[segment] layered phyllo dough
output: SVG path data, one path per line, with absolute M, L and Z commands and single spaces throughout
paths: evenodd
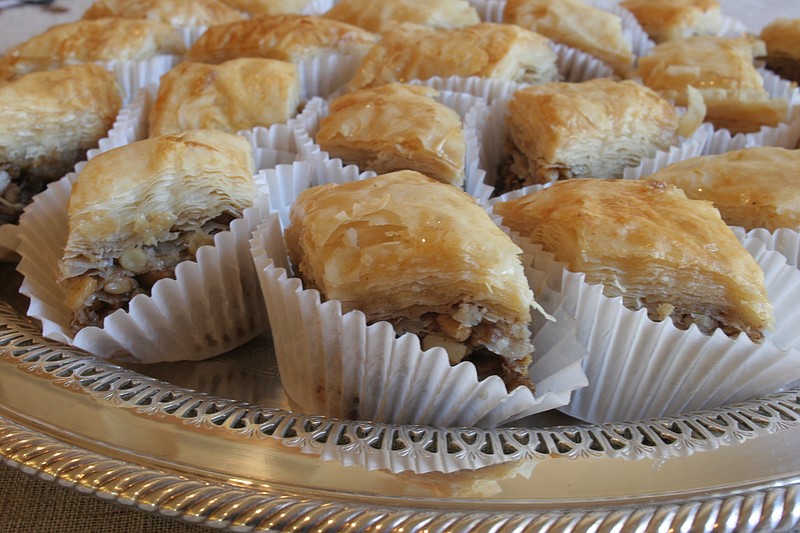
M 711 201 L 728 225 L 743 227 L 747 230 L 763 227 L 773 232 L 779 228 L 789 228 L 800 232 L 800 150 L 790 150 L 778 147 L 754 147 L 716 155 L 702 156 L 671 164 L 649 177 L 681 188 L 689 198 Z
M 695 324 L 703 333 L 711 333 L 718 328 L 731 336 L 743 332 L 755 341 L 760 341 L 773 324 L 772 304 L 768 298 L 763 271 L 725 223 L 710 202 L 688 199 L 681 189 L 661 182 L 649 180 L 568 180 L 515 199 L 496 204 L 493 211 L 502 217 L 503 224 L 550 252 L 571 271 L 585 273 L 587 283 L 603 283 L 605 296 L 620 297 L 626 306 L 633 309 L 645 308 L 651 319 L 659 321 L 670 317 L 676 326 L 683 329 Z
M 60 265 L 60 284 L 72 316 L 70 327 L 76 331 L 87 326 L 100 326 L 106 316 L 119 309 L 126 309 L 131 299 L 138 294 L 148 294 L 157 280 L 173 277 L 176 266 L 182 261 L 194 259 L 199 247 L 213 243 L 215 233 L 227 230 L 231 221 L 241 215 L 244 209 L 253 205 L 255 193 L 252 147 L 245 138 L 214 130 L 197 130 L 180 134 L 157 137 L 123 146 L 98 155 L 87 163 L 74 185 L 68 208 L 68 239 Z
M 373 32 L 381 32 L 392 28 L 398 24 L 406 22 L 444 29 L 460 28 L 481 22 L 476 9 L 466 0 L 429 0 L 422 2 L 411 0 L 341 0 L 322 16 L 357 26 Z
M 301 14 L 312 0 L 221 0 L 226 4 L 252 17 L 264 15 L 295 14 Z
M 577 49 L 599 58 L 611 67 L 619 75 L 630 78 L 634 69 L 634 56 L 631 46 L 624 38 L 621 17 L 592 6 L 581 0 L 507 0 L 503 14 L 503 22 L 516 24 L 545 36 L 554 41 Z
M 580 83 L 557 82 L 527 87 L 516 92 L 508 103 L 506 116 L 508 156 L 500 172 L 502 189 L 510 190 L 526 185 L 572 178 L 602 178 L 621 177 L 625 166 L 635 166 L 640 160 L 676 143 L 680 124 L 678 113 L 670 103 L 653 91 L 634 81 L 616 81 L 608 79 L 595 79 Z
M 242 13 L 219 0 L 140 0 L 133 2 L 126 0 L 96 0 L 83 14 L 83 19 L 94 19 L 112 17 L 140 19 L 146 19 L 169 24 L 173 26 L 208 26 L 236 21 L 245 18 Z
M 33 71 L 47 70 L 71 64 L 98 61 L 136 61 L 149 59 L 157 55 L 182 55 L 185 51 L 185 45 L 179 32 L 168 24 L 143 19 L 104 18 L 92 20 L 83 20 L 54 26 L 9 50 L 0 60 L 0 75 L 7 78 Z
M 515 25 L 491 23 L 481 23 L 464 28 L 451 30 L 439 30 L 413 24 L 402 24 L 383 33 L 381 39 L 368 53 L 358 71 L 348 85 L 349 90 L 372 87 L 394 82 L 404 83 L 415 79 L 424 80 L 436 77 L 448 77 L 453 76 L 490 78 L 505 81 L 540 83 L 554 80 L 558 77 L 557 58 L 547 38 Z
M 714 35 L 720 30 L 722 24 L 719 1 L 715 0 L 622 0 L 619 5 L 631 12 L 648 35 L 657 43 L 697 35 Z
M 536 306 L 519 258 L 521 251 L 492 221 L 486 212 L 465 192 L 412 171 L 399 171 L 360 181 L 314 187 L 303 192 L 293 205 L 285 238 L 290 258 L 305 287 L 319 290 L 324 299 L 341 301 L 343 312 L 358 310 L 365 314 L 369 322 L 390 321 L 398 334 L 413 333 L 420 337 L 424 348 L 440 346 L 446 349 L 453 364 L 466 360 L 475 362 L 477 367 L 502 376 L 508 385 L 525 382 L 532 349 L 529 327 L 532 306 Z
M 296 66 L 292 63 L 277 60 L 260 58 L 241 58 L 214 65 L 190 62 L 181 63 L 161 77 L 157 97 L 149 116 L 149 136 L 158 136 L 196 129 L 217 129 L 231 133 L 259 126 L 267 127 L 275 123 L 283 123 L 296 114 L 300 103 L 300 81 Z
M 460 116 L 452 109 L 436 100 L 438 91 L 428 87 L 398 84 L 388 84 L 379 87 L 355 91 L 339 97 L 330 102 L 328 115 L 321 120 L 320 128 L 315 137 L 317 144 L 332 157 L 341 158 L 345 163 L 358 165 L 361 170 L 372 170 L 380 174 L 406 169 L 415 170 L 440 181 L 458 186 L 463 185 L 466 145 Z
M 295 62 L 315 57 L 325 53 L 336 52 L 363 56 L 377 39 L 376 35 L 360 28 L 333 20 L 318 17 L 287 14 L 288 15 L 261 16 L 251 19 L 211 27 L 193 44 L 188 53 L 188 60 L 207 63 L 219 63 L 232 59 L 244 57 L 260 57 Z
M 639 59 L 638 70 L 644 84 L 681 106 L 687 105 L 689 86 L 700 92 L 707 107 L 707 119 L 719 128 L 725 128 L 734 133 L 758 131 L 762 126 L 775 126 L 788 119 L 788 101 L 778 98 L 772 98 L 764 87 L 764 81 L 754 65 L 754 57 L 765 55 L 764 41 L 750 37 L 731 38 L 714 36 L 696 36 L 667 42 L 657 46 L 647 55 Z
M 71 171 L 75 164 L 85 158 L 87 150 L 95 147 L 111 128 L 122 104 L 121 91 L 113 75 L 101 67 L 91 64 L 83 64 L 42 72 L 29 73 L 6 83 L 0 83 L 0 224 L 17 222 L 22 211 L 34 195 L 44 190 L 47 184 Z
M 763 58 L 768 68 L 782 77 L 800 83 L 800 18 L 791 19 L 783 18 L 778 18 L 765 26 L 760 33 L 760 37 L 766 45 L 766 54 Z

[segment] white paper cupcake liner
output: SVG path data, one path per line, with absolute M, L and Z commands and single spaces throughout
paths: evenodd
M 590 353 L 583 363 L 590 386 L 576 391 L 570 404 L 560 409 L 565 413 L 588 422 L 601 423 L 636 420 L 716 407 L 778 391 L 800 381 L 800 314 L 795 303 L 800 296 L 800 271 L 787 264 L 783 256 L 767 249 L 762 242 L 752 238 L 745 239 L 745 245 L 765 272 L 767 290 L 775 308 L 776 327 L 761 344 L 754 343 L 744 334 L 732 339 L 718 330 L 712 335 L 704 335 L 694 325 L 684 331 L 675 327 L 671 320 L 654 322 L 648 318 L 645 310 L 633 311 L 623 305 L 621 299 L 603 296 L 603 285 L 586 283 L 584 274 L 570 272 L 550 254 L 514 235 L 526 251 L 535 250 L 533 266 L 539 277 L 529 279 L 535 292 L 545 285 L 554 290 L 539 301 L 547 311 L 574 316 L 578 325 L 578 341 Z M 538 188 L 530 187 L 501 197 L 505 201 Z
M 145 138 L 147 129 L 146 116 L 152 101 L 152 94 L 144 90 L 140 90 L 132 100 L 121 108 L 111 128 L 103 139 L 99 139 L 97 147 L 89 150 L 86 155 L 87 160 L 100 153 L 109 149 L 126 144 L 132 140 Z M 20 244 L 18 224 L 2 224 L 0 228 L 0 261 L 10 261 L 14 262 L 18 260 L 17 250 Z
M 418 337 L 409 334 L 397 337 L 388 321 L 368 325 L 364 314 L 358 311 L 343 314 L 339 301 L 321 302 L 317 290 L 304 290 L 299 279 L 291 277 L 282 235 L 282 226 L 287 223 L 289 204 L 280 213 L 272 212 L 253 235 L 252 252 L 271 322 L 274 344 L 284 387 L 288 394 L 305 412 L 343 418 L 354 417 L 373 421 L 441 426 L 494 426 L 566 404 L 573 390 L 586 384 L 580 366 L 585 353 L 579 345 L 545 327 L 532 339 L 537 351 L 529 373 L 536 384 L 536 396 L 524 386 L 509 392 L 497 376 L 480 381 L 471 362 L 451 366 L 445 352 L 438 348 L 422 352 Z M 568 328 L 569 317 L 563 317 L 562 328 Z M 267 188 L 266 195 L 274 195 L 273 188 Z M 283 199 L 291 199 L 291 195 L 282 192 Z
M 485 99 L 466 93 L 459 93 L 447 91 L 440 91 L 436 100 L 457 112 L 461 118 L 462 122 L 466 145 L 465 158 L 465 174 L 464 189 L 471 195 L 481 201 L 486 201 L 491 193 L 491 188 L 484 184 L 485 171 L 479 167 L 478 160 L 480 152 L 480 138 L 476 130 L 485 113 L 481 111 L 486 107 Z M 330 154 L 322 149 L 314 140 L 319 130 L 322 119 L 329 114 L 329 101 L 318 98 L 313 98 L 293 123 L 296 127 L 296 141 L 300 152 L 304 159 L 316 162 L 320 162 L 331 159 Z
M 162 76 L 183 60 L 182 56 L 172 55 L 158 55 L 150 59 L 141 61 L 112 61 L 98 62 L 98 64 L 115 75 L 124 95 L 125 101 L 132 99 L 139 90 L 153 83 L 157 84 Z
M 302 9 L 301 13 L 305 15 L 322 15 L 334 7 L 338 2 L 337 0 L 312 0 Z
M 763 146 L 775 146 L 790 149 L 796 148 L 800 139 L 800 93 L 795 83 L 782 79 L 777 75 L 765 69 L 758 69 L 764 80 L 764 87 L 772 98 L 784 98 L 789 102 L 788 117 L 787 122 L 782 123 L 775 127 L 763 126 L 758 132 L 733 134 L 728 130 L 723 128 L 716 130 L 707 142 L 702 154 L 720 154 L 745 148 Z
M 497 170 L 506 154 L 506 139 L 507 131 L 505 119 L 508 104 L 511 97 L 495 101 L 489 106 L 483 123 L 483 127 L 479 132 L 482 150 L 480 157 L 480 165 L 487 173 L 485 181 L 488 185 L 495 185 L 498 179 Z M 677 144 L 665 150 L 658 150 L 653 156 L 642 158 L 638 165 L 625 168 L 621 177 L 628 179 L 647 176 L 670 163 L 697 156 L 702 154 L 713 131 L 713 126 L 704 124 L 687 138 L 680 138 Z
M 759 228 L 748 231 L 740 227 L 732 227 L 732 229 L 742 243 L 747 239 L 754 239 L 763 243 L 767 250 L 772 250 L 777 252 L 784 256 L 788 264 L 796 267 L 800 266 L 800 232 L 789 228 L 780 228 L 772 232 L 764 228 Z
M 308 100 L 316 96 L 328 98 L 340 91 L 353 77 L 361 65 L 363 58 L 355 54 L 327 53 L 297 63 L 301 86 L 301 96 L 302 100 Z
M 303 158 L 297 143 L 297 136 L 290 120 L 288 124 L 274 124 L 269 127 L 256 127 L 250 130 L 242 130 L 237 133 L 249 141 L 253 149 L 256 172 L 282 165 L 290 164 Z
M 215 235 L 214 246 L 204 246 L 198 250 L 196 262 L 186 261 L 177 266 L 174 279 L 161 280 L 154 285 L 151 296 L 139 295 L 131 300 L 128 311 L 118 310 L 105 319 L 102 327 L 86 327 L 73 335 L 69 328 L 70 316 L 57 282 L 58 266 L 67 238 L 67 206 L 72 185 L 80 174 L 72 173 L 50 187 L 35 200 L 24 214 L 20 226 L 20 262 L 17 270 L 25 277 L 20 291 L 31 299 L 28 315 L 41 320 L 45 337 L 82 349 L 96 356 L 118 361 L 132 361 L 146 363 L 183 360 L 199 360 L 223 353 L 253 338 L 262 332 L 267 324 L 255 274 L 249 255 L 249 237 L 263 214 L 260 208 L 247 208 L 244 217 L 231 223 L 230 230 Z

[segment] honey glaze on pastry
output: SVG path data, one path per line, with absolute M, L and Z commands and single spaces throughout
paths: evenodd
M 689 198 L 706 200 L 713 203 L 727 224 L 743 227 L 747 230 L 763 227 L 773 232 L 779 228 L 789 228 L 800 232 L 800 150 L 792 150 L 776 147 L 754 147 L 718 155 L 702 156 L 671 164 L 649 177 L 681 188 Z
M 71 171 L 75 164 L 85 158 L 86 151 L 96 146 L 112 126 L 121 106 L 121 93 L 113 75 L 101 67 L 91 64 L 82 64 L 49 71 L 26 74 L 6 83 L 0 83 L 0 224 L 16 222 L 23 209 L 34 195 L 42 191 L 47 184 Z
M 719 328 L 730 336 L 744 331 L 753 341 L 760 341 L 773 324 L 772 306 L 767 296 L 763 271 L 720 217 L 710 202 L 689 199 L 676 187 L 652 180 L 568 180 L 510 201 L 498 203 L 493 210 L 503 218 L 503 224 L 551 252 L 572 271 L 585 273 L 587 283 L 603 283 L 605 294 L 610 297 L 621 297 L 626 306 L 633 309 L 645 308 L 650 318 L 657 321 L 671 317 L 677 327 L 684 329 L 694 324 L 703 332 L 708 334 Z
M 375 34 L 351 25 L 319 17 L 286 14 L 288 15 L 261 16 L 247 20 L 214 26 L 208 29 L 194 44 L 188 52 L 188 59 L 196 62 L 217 63 L 240 57 L 262 57 L 294 62 L 314 57 L 327 52 L 334 52 L 364 56 L 377 39 Z
M 498 361 L 508 384 L 524 381 L 533 348 L 530 341 L 531 306 L 536 306 L 518 255 L 522 252 L 491 220 L 486 212 L 466 193 L 413 171 L 399 171 L 360 181 L 314 187 L 303 192 L 292 207 L 289 226 L 284 233 L 290 258 L 305 286 L 319 290 L 324 299 L 341 301 L 343 312 L 359 309 L 370 322 L 386 320 L 393 324 L 398 334 L 410 332 L 421 336 L 423 348 L 442 346 L 447 350 L 453 364 L 471 356 Z
M 138 0 L 134 2 L 127 0 L 96 0 L 83 14 L 83 19 L 94 19 L 110 17 L 115 17 L 139 19 L 146 19 L 169 24 L 173 26 L 207 26 L 242 20 L 245 16 L 235 9 L 218 0 Z
M 467 0 L 428 0 L 421 2 L 414 0 L 341 0 L 322 16 L 358 26 L 373 32 L 381 32 L 391 28 L 399 23 L 408 22 L 436 28 L 447 29 L 460 28 L 482 22 L 476 10 Z
M 634 56 L 630 44 L 623 38 L 622 23 L 620 17 L 592 6 L 580 0 L 507 0 L 503 14 L 503 22 L 516 24 L 545 36 L 554 41 L 572 47 L 599 58 L 611 67 L 619 76 L 630 77 L 633 73 Z
M 764 87 L 763 79 L 754 66 L 754 57 L 764 55 L 765 49 L 763 41 L 750 37 L 731 38 L 712 36 L 697 36 L 658 44 L 648 55 L 639 58 L 638 71 L 644 84 L 653 89 L 680 106 L 687 105 L 687 92 L 689 85 L 700 92 L 707 107 L 707 118 L 718 128 L 726 128 L 733 133 L 758 131 L 762 126 L 775 126 L 788 118 L 788 101 L 771 97 Z
M 149 136 L 156 136 L 194 129 L 216 129 L 232 133 L 239 130 L 285 122 L 297 113 L 300 100 L 300 83 L 296 65 L 283 61 L 260 58 L 240 58 L 217 65 L 188 62 L 183 62 L 161 77 L 156 100 L 149 116 Z
M 357 164 L 362 170 L 373 170 L 379 174 L 404 169 L 415 170 L 440 181 L 458 186 L 463 185 L 466 145 L 460 117 L 455 111 L 434 99 L 439 92 L 429 87 L 396 84 L 389 84 L 375 88 L 359 90 L 334 99 L 329 106 L 329 114 L 321 120 L 320 128 L 315 138 L 320 147 L 335 158 L 340 158 L 347 163 Z
M 778 18 L 763 28 L 760 35 L 766 46 L 766 54 L 764 58 L 767 67 L 785 79 L 800 82 L 800 18 L 791 19 L 783 18 Z
M 652 39 L 657 43 L 697 35 L 709 35 L 716 34 L 721 26 L 720 9 L 719 0 L 622 0 L 619 5 L 631 12 L 648 35 Z
M 525 185 L 571 178 L 602 178 L 621 177 L 625 166 L 635 166 L 643 157 L 647 157 L 674 144 L 678 138 L 679 117 L 673 105 L 653 91 L 633 81 L 618 82 L 610 79 L 595 79 L 580 83 L 557 82 L 528 87 L 515 92 L 508 105 L 506 119 L 510 157 L 507 168 L 502 170 L 506 189 L 518 188 Z
M 293 14 L 301 14 L 304 8 L 311 3 L 311 0 L 221 0 L 226 4 L 241 12 L 245 13 L 253 17 L 264 15 Z
M 547 38 L 518 26 L 493 23 L 482 23 L 464 28 L 451 30 L 438 30 L 407 23 L 383 33 L 380 41 L 369 51 L 357 73 L 348 85 L 348 90 L 372 87 L 394 82 L 404 83 L 416 79 L 424 80 L 437 76 L 443 77 L 456 76 L 490 78 L 505 81 L 540 83 L 554 80 L 559 76 L 556 64 L 557 56 L 550 46 Z
M 249 142 L 242 137 L 214 130 L 198 130 L 139 141 L 101 154 L 89 161 L 75 183 L 68 205 L 69 238 L 60 265 L 60 283 L 72 315 L 71 326 L 74 331 L 87 326 L 100 326 L 106 316 L 118 309 L 126 309 L 129 301 L 138 294 L 147 294 L 159 279 L 174 277 L 175 266 L 182 261 L 194 259 L 198 247 L 213 243 L 213 235 L 227 229 L 230 222 L 253 204 L 255 195 L 253 155 Z
M 9 50 L 0 60 L 0 72 L 5 71 L 16 75 L 33 71 L 52 69 L 65 65 L 94 61 L 110 61 L 145 60 L 161 54 L 183 55 L 185 48 L 180 33 L 168 24 L 147 20 L 116 18 L 105 18 L 93 20 L 84 20 L 52 26 L 44 32 Z

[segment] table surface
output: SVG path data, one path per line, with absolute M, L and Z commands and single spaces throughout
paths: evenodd
M 7 533 L 63 531 L 108 532 L 121 533 L 145 531 L 155 531 L 167 533 L 200 533 L 212 529 L 149 513 L 96 498 L 22 472 L 0 462 L 0 529 Z M 49 7 L 26 6 L 0 11 L 0 53 L 54 24 L 76 20 L 90 4 L 91 0 L 59 0 Z M 800 18 L 800 0 L 720 0 L 724 12 L 743 21 L 751 31 L 756 32 L 778 15 Z

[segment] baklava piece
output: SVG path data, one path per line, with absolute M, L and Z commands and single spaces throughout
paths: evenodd
M 104 18 L 93 20 L 84 20 L 52 26 L 44 32 L 9 50 L 0 60 L 0 72 L 5 71 L 15 75 L 36 71 L 47 70 L 71 64 L 96 61 L 111 61 L 146 60 L 158 55 L 182 55 L 186 50 L 179 31 L 167 24 L 148 20 L 117 18 Z
M 255 195 L 253 154 L 249 142 L 242 137 L 214 130 L 197 130 L 180 134 L 151 138 L 105 152 L 88 161 L 73 187 L 68 208 L 68 239 L 60 265 L 60 284 L 72 316 L 70 325 L 74 332 L 88 326 L 101 326 L 105 317 L 118 309 L 126 309 L 135 295 L 148 294 L 157 280 L 174 277 L 175 268 L 182 261 L 195 259 L 196 252 L 201 246 L 212 244 L 215 233 L 227 230 L 231 221 L 241 216 L 244 209 L 253 205 Z
M 754 66 L 754 57 L 763 56 L 765 52 L 764 41 L 750 37 L 729 38 L 714 36 L 697 36 L 684 39 L 669 41 L 658 45 L 647 55 L 638 60 L 638 71 L 644 84 L 660 93 L 681 107 L 687 105 L 687 93 L 690 86 L 700 92 L 707 107 L 707 119 L 718 128 L 725 128 L 734 133 L 759 131 L 762 126 L 775 126 L 788 119 L 788 101 L 771 97 L 764 87 L 764 80 Z
M 149 136 L 158 136 L 196 129 L 216 129 L 232 133 L 245 129 L 285 122 L 297 113 L 300 100 L 300 83 L 296 65 L 283 61 L 259 58 L 240 58 L 217 65 L 188 62 L 181 63 L 163 76 L 159 85 L 157 97 L 149 116 Z
M 547 37 L 555 42 L 575 48 L 598 58 L 607 64 L 621 77 L 631 77 L 634 70 L 634 56 L 630 44 L 624 39 L 621 17 L 592 6 L 580 0 L 508 0 L 504 8 L 503 22 L 518 25 Z
M 405 169 L 414 170 L 445 183 L 461 186 L 464 180 L 465 154 L 465 139 L 460 117 L 454 110 L 434 99 L 439 92 L 429 87 L 395 84 L 389 84 L 375 88 L 359 90 L 336 98 L 329 105 L 329 114 L 321 120 L 320 128 L 315 138 L 320 147 L 334 157 L 359 166 L 363 170 L 372 170 L 380 174 Z
M 657 43 L 698 35 L 714 35 L 721 29 L 720 5 L 718 0 L 622 0 L 619 5 L 631 12 L 651 39 Z
M 214 26 L 208 29 L 194 44 L 188 52 L 188 60 L 207 63 L 219 63 L 232 59 L 244 57 L 260 57 L 295 62 L 315 57 L 328 52 L 333 52 L 363 56 L 377 40 L 377 35 L 357 27 L 336 21 L 313 16 L 291 15 L 266 15 L 242 21 Z
M 494 212 L 502 217 L 503 224 L 550 252 L 571 271 L 585 273 L 587 283 L 602 283 L 607 297 L 620 297 L 625 305 L 633 310 L 645 308 L 651 320 L 660 321 L 670 317 L 678 328 L 685 329 L 694 324 L 704 333 L 709 334 L 718 328 L 732 337 L 742 331 L 758 343 L 773 325 L 773 310 L 766 291 L 764 273 L 709 202 L 688 199 L 680 189 L 664 183 L 650 180 L 568 180 L 495 206 Z
M 527 369 L 533 349 L 530 338 L 531 307 L 536 305 L 519 258 L 521 251 L 492 221 L 486 212 L 467 193 L 413 171 L 400 171 L 360 181 L 314 187 L 301 193 L 291 210 L 290 224 L 285 233 L 289 257 L 305 287 L 319 290 L 324 300 L 339 300 L 344 312 L 359 310 L 366 315 L 368 322 L 390 321 L 398 334 L 412 333 L 420 336 L 424 350 L 439 345 L 446 349 L 453 365 L 463 360 L 477 361 L 477 368 L 493 368 L 511 387 L 527 380 Z
M 373 32 L 381 32 L 392 28 L 400 23 L 409 22 L 434 28 L 447 29 L 461 28 L 481 22 L 476 9 L 466 0 L 428 0 L 421 2 L 414 0 L 342 0 L 325 13 L 324 17 L 355 25 Z
M 702 156 L 671 164 L 649 177 L 681 188 L 689 198 L 711 201 L 727 224 L 748 229 L 763 228 L 774 231 L 780 228 L 789 228 L 800 232 L 800 150 L 792 150 L 776 147 L 754 147 L 718 155 Z
M 633 81 L 615 81 L 608 79 L 595 79 L 580 83 L 557 82 L 528 87 L 516 91 L 508 103 L 506 117 L 508 156 L 500 172 L 503 190 L 516 189 L 526 185 L 572 178 L 604 178 L 621 177 L 625 167 L 637 165 L 642 158 L 654 155 L 656 151 L 666 149 L 678 141 L 679 115 L 672 105 L 653 91 Z
M 760 35 L 766 46 L 766 54 L 763 58 L 768 68 L 782 77 L 800 83 L 800 18 L 792 19 L 778 18 L 763 28 Z
M 44 190 L 48 183 L 62 177 L 73 169 L 74 165 L 85 158 L 87 150 L 96 146 L 112 127 L 122 103 L 121 92 L 113 75 L 101 67 L 91 64 L 82 64 L 49 71 L 28 73 L 6 83 L 0 83 L 0 224 L 16 223 L 22 211 L 34 195 Z
M 556 53 L 551 49 L 548 39 L 538 34 L 514 25 L 491 23 L 482 23 L 460 29 L 442 30 L 406 23 L 383 33 L 380 41 L 369 51 L 357 73 L 348 85 L 349 90 L 372 87 L 394 82 L 404 83 L 414 79 L 425 80 L 433 77 L 470 76 L 515 82 L 540 83 L 557 79 Z
M 236 21 L 244 18 L 242 13 L 218 0 L 140 0 L 133 2 L 127 0 L 96 0 L 83 14 L 83 19 L 94 19 L 112 17 L 143 19 L 166 23 L 176 27 L 189 26 L 208 26 Z
M 306 6 L 311 3 L 311 0 L 221 0 L 226 4 L 236 9 L 253 17 L 264 15 L 295 14 L 301 14 Z

